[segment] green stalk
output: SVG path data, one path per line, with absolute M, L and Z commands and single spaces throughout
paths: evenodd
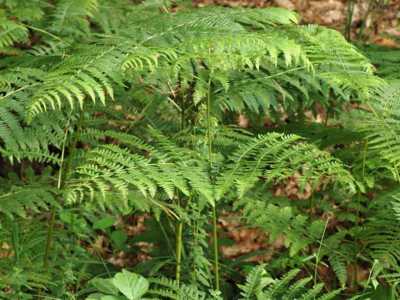
M 215 287 L 216 291 L 220 289 L 219 261 L 219 256 L 218 235 L 217 218 L 216 203 L 214 203 L 212 210 L 213 235 L 213 251 L 214 257 Z M 207 130 L 208 152 L 208 157 L 210 173 L 212 170 L 212 164 L 213 166 L 212 157 L 212 147 L 211 124 L 211 118 L 210 114 L 211 108 L 211 75 L 208 83 L 207 108 Z
M 176 250 L 175 248 L 176 254 L 176 273 L 175 275 L 178 286 L 179 286 L 181 277 L 182 259 L 182 251 L 183 229 L 183 224 L 182 220 L 178 220 L 178 224 L 176 226 Z M 184 99 L 183 96 L 182 98 L 181 96 L 180 118 L 180 130 L 182 131 L 184 127 L 185 123 Z M 180 198 L 179 191 L 177 191 L 178 197 L 177 202 L 177 206 L 180 207 L 181 206 L 181 202 Z
M 172 244 L 168 235 L 165 229 L 161 219 L 159 219 L 158 221 L 157 219 L 158 225 L 159 223 L 160 228 L 165 240 L 166 240 L 169 251 L 170 249 L 171 255 L 174 255 L 174 251 L 172 245 Z
M 315 261 L 314 276 L 314 286 L 318 285 L 317 284 L 318 266 L 320 262 L 320 254 L 325 236 L 329 221 L 329 219 L 330 221 L 329 216 L 326 221 L 325 225 L 320 242 L 319 248 L 315 258 L 316 262 Z
M 47 231 L 46 246 L 43 261 L 43 266 L 46 270 L 48 266 L 48 262 L 52 244 L 53 239 L 53 235 L 55 220 L 55 207 L 53 206 L 51 210 L 51 213 Z M 66 142 L 68 134 L 69 123 L 68 121 L 68 125 L 65 131 L 62 148 L 59 174 L 58 175 L 57 188 L 60 192 L 62 185 L 63 169 L 65 154 Z
M 181 221 L 177 224 L 176 229 L 176 281 L 179 286 L 180 283 L 181 275 L 181 271 L 182 251 L 182 238 L 183 228 L 183 224 Z
M 219 265 L 219 256 L 218 237 L 217 217 L 217 215 L 216 206 L 214 205 L 212 210 L 213 214 L 213 219 L 212 217 L 213 225 L 213 240 L 214 260 L 215 280 L 215 289 L 218 290 L 220 289 L 220 284 Z

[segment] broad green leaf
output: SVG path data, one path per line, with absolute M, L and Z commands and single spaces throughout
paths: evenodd
M 116 286 L 122 294 L 123 294 L 130 300 L 139 300 L 147 291 L 149 287 L 148 281 L 143 277 L 134 273 L 132 273 L 124 269 L 121 273 L 118 273 L 114 276 L 113 281 L 114 286 Z

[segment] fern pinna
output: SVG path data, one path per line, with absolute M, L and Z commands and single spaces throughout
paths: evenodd
M 396 131 L 397 117 L 395 104 L 382 105 L 382 92 L 390 90 L 388 82 L 374 74 L 374 66 L 336 31 L 315 25 L 300 25 L 296 13 L 278 8 L 249 9 L 209 7 L 195 9 L 185 2 L 146 1 L 135 5 L 127 0 L 82 0 L 34 1 L 0 0 L 0 130 L 1 180 L 0 213 L 2 217 L 0 253 L 0 294 L 2 298 L 29 299 L 29 294 L 76 299 L 87 293 L 81 286 L 90 277 L 101 273 L 91 261 L 102 255 L 95 246 L 98 230 L 109 236 L 112 245 L 133 252 L 134 248 L 116 222 L 100 218 L 105 214 L 149 214 L 159 233 L 149 239 L 159 255 L 140 265 L 146 274 L 161 273 L 176 279 L 150 279 L 157 288 L 145 290 L 153 297 L 208 299 L 233 298 L 254 299 L 314 299 L 323 292 L 319 268 L 329 266 L 339 282 L 327 285 L 328 293 L 319 299 L 330 299 L 347 291 L 331 288 L 335 284 L 344 289 L 348 284 L 346 268 L 363 257 L 370 263 L 375 258 L 386 272 L 396 272 L 396 251 L 389 251 L 390 263 L 385 264 L 374 241 L 363 238 L 363 233 L 377 230 L 376 216 L 368 212 L 367 194 L 385 189 L 398 181 L 395 139 L 385 139 Z M 243 221 L 266 232 L 272 240 L 281 235 L 285 240 L 285 250 L 267 268 L 278 276 L 271 277 L 259 266 L 250 272 L 244 285 L 229 285 L 231 263 L 221 256 L 218 215 L 222 208 L 239 211 Z M 366 122 L 354 125 L 346 119 L 350 111 Z M 101 293 L 120 297 L 115 288 L 106 283 Z M 238 127 L 236 116 L 244 117 L 251 125 Z M 139 299 L 133 291 L 119 290 L 129 299 Z M 281 269 L 297 268 L 279 280 Z M 342 246 L 335 252 L 328 252 L 332 244 Z M 134 275 L 143 289 L 149 284 Z M 320 110 L 325 113 L 323 122 L 317 122 Z M 296 269 L 312 272 L 311 279 Z M 285 188 L 292 185 L 299 198 Z M 92 299 L 104 299 L 99 293 Z

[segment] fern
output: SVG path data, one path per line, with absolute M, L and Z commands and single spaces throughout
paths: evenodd
M 377 68 L 377 72 L 380 76 L 389 80 L 394 80 L 399 79 L 398 72 L 398 63 L 400 60 L 400 52 L 396 49 L 390 49 L 374 45 L 369 45 L 367 46 L 360 47 L 361 49 L 370 60 Z
M 229 269 L 231 261 L 221 263 L 218 245 L 218 212 L 238 207 L 244 221 L 270 234 L 271 239 L 284 235 L 288 254 L 283 249 L 281 259 L 271 263 L 271 270 L 281 263 L 280 272 L 311 262 L 303 258 L 318 249 L 318 260 L 327 260 L 343 288 L 347 282 L 346 266 L 351 261 L 358 261 L 361 254 L 368 260 L 377 259 L 392 273 L 398 264 L 397 230 L 393 227 L 398 217 L 398 208 L 376 200 L 377 209 L 364 207 L 367 201 L 354 203 L 364 193 L 380 192 L 398 180 L 396 93 L 386 81 L 374 75 L 374 68 L 367 58 L 337 32 L 318 26 L 302 26 L 295 12 L 276 8 L 250 9 L 229 9 L 218 7 L 192 8 L 186 3 L 147 1 L 137 4 L 127 0 L 72 0 L 44 1 L 0 0 L 0 70 L 0 214 L 10 225 L 0 226 L 0 237 L 11 250 L 4 258 L 0 253 L 0 295 L 7 298 L 9 290 L 21 298 L 33 293 L 54 298 L 80 298 L 85 291 L 76 292 L 87 279 L 82 262 L 92 261 L 88 254 L 101 230 L 105 242 L 121 232 L 119 222 L 102 229 L 94 225 L 105 214 L 133 214 L 134 210 L 144 212 L 162 227 L 164 243 L 174 239 L 176 252 L 158 248 L 158 256 L 139 265 L 145 274 L 150 269 L 169 276 L 175 271 L 169 262 L 176 262 L 176 281 L 165 277 L 147 279 L 124 270 L 112 279 L 98 279 L 92 299 L 108 298 L 219 299 L 227 296 L 218 290 L 221 279 L 239 281 L 240 273 Z M 272 277 L 260 266 L 250 272 L 245 283 L 239 286 L 243 299 L 331 299 L 340 292 L 335 290 L 321 296 L 323 285 L 301 277 L 297 268 L 280 279 Z M 299 193 L 310 192 L 310 201 L 289 201 L 272 191 L 293 181 Z M 348 114 L 348 107 L 368 108 L 363 112 L 356 110 L 363 122 L 356 124 L 338 118 Z M 322 217 L 330 210 L 338 214 L 338 226 L 327 229 Z M 317 109 L 327 114 L 318 134 L 312 130 Z M 136 252 L 136 236 L 127 238 L 123 251 Z M 213 251 L 209 252 L 208 217 L 213 223 Z M 249 122 L 248 130 L 236 128 L 238 114 Z M 158 232 L 150 241 L 154 249 L 162 245 Z M 76 209 L 77 225 L 67 219 L 71 209 Z M 87 265 L 92 277 L 104 270 Z M 342 249 L 329 253 L 331 245 L 340 245 Z M 107 249 L 100 260 L 107 261 L 106 254 L 118 249 Z M 365 184 L 370 179 L 369 172 L 374 174 L 374 184 Z M 39 277 L 32 268 L 47 272 Z M 211 267 L 211 252 L 214 256 L 214 272 Z M 269 124 L 266 129 L 262 122 L 266 117 Z M 17 243 L 26 234 L 26 243 Z M 349 133 L 345 142 L 343 132 Z
M 340 283 L 341 287 L 343 287 L 346 285 L 347 279 L 346 259 L 340 254 L 333 254 L 335 255 L 330 255 L 328 258 L 330 264 L 338 279 Z
M 394 268 L 397 266 L 400 256 L 397 245 L 399 240 L 398 236 L 399 232 L 396 225 L 397 221 L 398 203 L 398 192 L 396 188 L 393 191 L 382 194 L 372 206 L 374 213 L 368 220 L 361 236 L 369 250 L 368 253 L 374 258 L 379 260 L 389 268 Z
M 26 180 L 19 179 L 17 175 L 10 173 L 9 178 L 1 180 L 2 186 L 11 188 L 1 188 L 2 195 L 0 197 L 1 206 L 0 207 L 0 214 L 4 214 L 10 218 L 18 217 L 26 217 L 27 213 L 37 213 L 45 211 L 48 211 L 51 206 L 57 207 L 58 205 L 55 199 L 56 192 L 49 183 L 50 179 L 50 170 L 45 170 L 41 176 L 35 175 L 33 169 L 28 169 L 24 175 Z
M 290 255 L 294 255 L 309 245 L 316 242 L 321 237 L 324 227 L 323 222 L 318 220 L 310 222 L 306 216 L 299 214 L 295 214 L 293 209 L 290 207 L 282 207 L 272 204 L 268 204 L 263 201 L 252 198 L 245 198 L 236 205 L 243 208 L 243 215 L 247 223 L 260 228 L 264 230 L 270 234 L 270 239 L 275 240 L 278 236 L 283 235 L 285 236 L 286 242 L 290 250 Z
M 28 31 L 26 27 L 15 22 L 8 20 L 3 16 L 0 15 L 0 48 L 5 48 L 13 45 L 18 42 L 23 42 L 27 40 L 28 36 Z
M 54 31 L 61 35 L 74 36 L 74 35 L 81 36 L 90 35 L 90 23 L 88 18 L 93 18 L 95 14 L 99 7 L 99 3 L 98 0 L 70 1 L 68 0 L 63 0 L 58 3 L 53 14 L 53 19 L 50 28 Z
M 265 278 L 267 274 L 264 268 L 262 267 L 254 267 L 249 273 L 246 278 L 246 283 L 243 285 L 239 285 L 240 290 L 241 288 L 241 293 L 242 299 L 252 299 L 253 296 L 260 297 L 261 297 L 264 288 L 268 285 L 274 282 L 271 278 L 270 282 L 269 280 L 265 280 Z
M 132 153 L 127 150 L 114 145 L 104 145 L 90 151 L 85 157 L 86 161 L 81 165 L 76 168 L 76 173 L 80 178 L 76 180 L 72 178 L 69 186 L 67 198 L 69 202 L 75 202 L 82 199 L 85 194 L 90 194 L 93 199 L 95 191 L 99 191 L 105 197 L 112 187 L 115 192 L 123 197 L 127 196 L 129 186 L 133 186 L 139 190 L 144 195 L 154 197 L 158 188 L 162 189 L 171 199 L 175 197 L 175 189 L 188 196 L 190 194 L 189 185 L 195 193 L 205 196 L 208 201 L 213 202 L 210 183 L 208 181 L 208 176 L 201 164 L 198 166 L 196 161 L 183 161 L 185 155 L 181 156 L 176 162 L 168 160 L 174 157 L 169 158 L 162 153 L 155 153 L 154 156 L 157 160 L 153 161 L 141 155 Z M 174 147 L 174 152 L 178 153 L 179 149 Z M 143 142 L 138 146 L 143 147 Z
M 165 278 L 152 278 L 146 279 L 123 269 L 122 273 L 117 273 L 113 279 L 103 279 L 97 278 L 92 280 L 92 284 L 97 290 L 103 293 L 95 293 L 86 298 L 88 300 L 106 296 L 105 294 L 117 296 L 121 293 L 125 295 L 127 299 L 136 299 L 135 296 L 139 296 L 145 295 L 159 297 L 158 299 L 174 299 L 178 300 L 183 299 L 197 300 L 214 299 L 221 299 L 216 293 L 205 293 L 198 290 L 194 286 L 182 285 L 178 285 L 175 281 Z M 267 274 L 262 265 L 252 269 L 246 278 L 246 283 L 238 286 L 241 290 L 241 299 L 316 299 L 315 296 L 321 296 L 317 299 L 323 300 L 332 299 L 339 294 L 339 290 L 324 294 L 320 292 L 324 284 L 319 284 L 309 290 L 306 286 L 310 279 L 309 278 L 292 282 L 300 270 L 293 270 L 280 279 L 273 279 Z
M 239 194 L 242 194 L 257 181 L 262 177 L 266 178 L 267 182 L 278 182 L 291 176 L 298 172 L 302 175 L 299 180 L 300 187 L 308 181 L 313 185 L 317 185 L 322 177 L 329 178 L 331 175 L 334 182 L 341 183 L 351 190 L 355 189 L 354 183 L 350 175 L 339 162 L 332 158 L 326 153 L 320 151 L 313 146 L 301 142 L 301 137 L 293 135 L 288 136 L 275 133 L 258 137 L 241 146 L 230 158 L 231 163 L 227 171 L 221 177 L 218 190 L 218 197 L 221 197 L 233 183 L 238 187 Z
M 294 23 L 296 19 L 294 14 L 280 9 L 250 10 L 205 10 L 195 12 L 184 12 L 175 16 L 173 22 L 166 16 L 160 14 L 160 20 L 147 28 L 148 38 L 140 38 L 140 26 L 154 20 L 153 14 L 149 13 L 149 20 L 138 19 L 139 24 L 129 24 L 127 32 L 139 31 L 136 36 L 123 32 L 120 37 L 95 39 L 92 47 L 77 51 L 73 48 L 65 49 L 67 53 L 74 49 L 77 56 L 58 60 L 51 65 L 38 90 L 34 92 L 28 112 L 32 116 L 49 108 L 58 109 L 66 103 L 73 108 L 77 102 L 81 108 L 87 95 L 93 102 L 97 99 L 104 103 L 106 96 L 113 97 L 112 81 L 118 79 L 115 71 L 132 69 L 152 72 L 157 68 L 171 68 L 172 81 L 177 78 L 177 73 L 189 80 L 193 79 L 203 63 L 215 72 L 219 70 L 229 81 L 231 70 L 262 70 L 266 77 L 279 77 L 280 70 L 276 70 L 276 66 L 299 68 L 310 72 L 319 65 L 326 65 L 335 61 L 339 55 L 342 61 L 339 69 L 321 72 L 321 79 L 328 78 L 332 84 L 337 80 L 337 89 L 346 90 L 356 85 L 340 83 L 344 81 L 342 74 L 350 69 L 356 72 L 365 72 L 366 82 L 371 81 L 371 85 L 379 85 L 379 81 L 370 74 L 371 67 L 362 55 L 347 45 L 340 37 L 324 29 L 320 29 L 312 31 L 290 26 L 286 35 L 281 33 L 281 29 L 274 29 L 273 25 Z M 95 17 L 95 11 L 100 9 L 98 2 L 91 0 L 75 6 L 71 1 L 63 1 L 57 6 L 55 18 L 59 24 L 67 23 L 67 15 L 80 20 L 76 26 L 71 26 L 71 30 L 85 31 L 89 29 L 81 29 L 81 22 L 86 22 L 85 16 Z M 325 36 L 334 37 L 338 54 L 322 49 L 328 40 Z M 276 89 L 285 90 L 284 86 L 279 88 L 275 80 L 266 80 L 266 88 L 274 84 Z M 372 86 L 367 84 L 356 88 L 360 93 L 365 91 Z M 195 62 L 196 73 L 191 72 L 191 62 Z M 55 25 L 54 31 L 59 33 L 61 25 Z M 324 53 L 313 59 L 313 53 Z M 159 31 L 159 24 L 168 29 Z M 293 84 L 296 80 L 286 79 Z M 225 39 L 219 39 L 222 34 Z M 361 68 L 357 69 L 357 63 Z
M 34 93 L 30 104 L 28 104 L 28 116 L 33 116 L 43 111 L 47 110 L 48 106 L 54 109 L 63 107 L 63 102 L 62 98 L 66 99 L 72 110 L 75 106 L 77 101 L 82 109 L 86 94 L 94 103 L 97 100 L 104 104 L 107 95 L 113 100 L 113 90 L 110 75 L 118 57 L 116 53 L 113 53 L 113 48 L 109 48 L 99 52 L 93 53 L 83 52 L 79 59 L 73 58 L 67 59 L 50 71 L 48 75 L 42 78 L 43 83 L 39 89 Z
M 253 269 L 246 278 L 246 284 L 239 286 L 242 291 L 241 293 L 242 299 L 334 299 L 340 292 L 340 290 L 333 291 L 325 294 L 321 293 L 324 284 L 319 284 L 311 288 L 307 288 L 307 283 L 311 282 L 311 278 L 306 278 L 293 281 L 300 270 L 295 269 L 286 274 L 280 279 L 273 279 L 264 271 L 263 266 L 258 266 Z
M 364 134 L 366 142 L 366 150 L 368 156 L 372 156 L 379 159 L 379 164 L 380 168 L 385 169 L 390 172 L 389 176 L 396 180 L 399 180 L 398 169 L 399 162 L 397 156 L 398 150 L 398 139 L 397 135 L 398 129 L 398 101 L 399 91 L 398 84 L 392 84 L 382 95 L 379 102 L 370 103 L 368 107 L 369 112 L 358 114 L 361 120 L 356 128 Z

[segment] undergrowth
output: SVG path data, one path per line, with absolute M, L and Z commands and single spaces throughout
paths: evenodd
M 187 2 L 147 1 L 135 4 L 127 0 L 0 0 L 0 299 L 89 299 L 93 300 L 186 299 L 398 299 L 399 274 L 400 166 L 398 51 L 369 48 L 360 50 L 347 42 L 339 32 L 315 25 L 300 25 L 294 12 L 276 8 L 250 9 L 211 7 L 193 9 Z M 225 214 L 233 216 L 242 226 L 253 229 L 265 237 L 266 248 L 230 258 L 222 250 L 233 243 L 221 229 Z M 140 230 L 132 229 L 131 223 L 136 217 L 145 220 Z M 129 256 L 128 262 L 116 263 L 119 256 Z

